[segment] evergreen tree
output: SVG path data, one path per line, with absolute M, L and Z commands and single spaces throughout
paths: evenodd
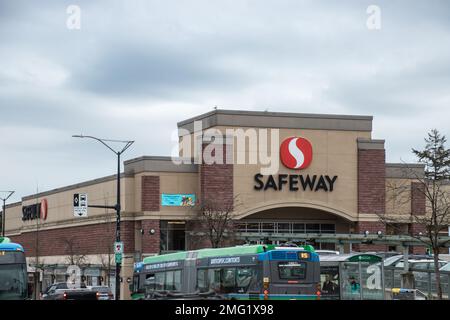
M 412 151 L 417 157 L 420 163 L 425 164 L 425 176 L 422 180 L 422 192 L 424 192 L 427 205 L 427 211 L 424 216 L 414 215 L 413 218 L 414 222 L 426 226 L 426 236 L 429 240 L 433 252 L 434 262 L 434 266 L 438 295 L 439 299 L 442 299 L 442 288 L 440 280 L 439 263 L 438 265 L 439 255 L 439 251 L 442 245 L 439 236 L 441 232 L 447 230 L 450 220 L 450 192 L 448 186 L 450 178 L 450 149 L 447 149 L 445 145 L 447 141 L 445 136 L 440 134 L 438 130 L 434 129 L 428 133 L 428 138 L 425 139 L 426 144 L 423 150 L 412 149 Z

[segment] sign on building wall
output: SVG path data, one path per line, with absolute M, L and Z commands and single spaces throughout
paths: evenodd
M 46 220 L 47 216 L 48 207 L 48 203 L 46 199 L 42 199 L 40 203 L 38 203 L 22 207 L 22 221 L 38 219 L 45 220 Z
M 162 194 L 161 197 L 161 202 L 162 206 L 194 206 L 196 201 L 196 197 L 195 194 Z
M 88 215 L 88 205 L 87 194 L 85 193 L 82 193 L 78 194 L 74 194 L 73 200 L 74 214 L 75 217 L 87 217 Z
M 291 191 L 309 191 L 319 192 L 317 191 L 333 192 L 335 184 L 338 178 L 337 175 L 331 176 L 327 175 L 311 174 L 304 175 L 298 174 L 280 174 L 277 176 L 271 175 L 265 176 L 260 173 L 254 174 L 254 190 L 263 191 L 269 190 L 282 191 L 284 189 Z M 282 141 L 280 148 L 280 159 L 285 167 L 294 170 L 303 170 L 309 167 L 313 160 L 313 147 L 309 140 L 301 137 L 290 137 Z

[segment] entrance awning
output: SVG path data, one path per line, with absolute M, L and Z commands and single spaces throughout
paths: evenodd
M 426 237 L 414 237 L 407 235 L 383 235 L 345 234 L 339 234 L 299 233 L 263 233 L 237 232 L 234 237 L 242 240 L 251 241 L 265 240 L 274 241 L 312 241 L 324 243 L 344 244 L 348 243 L 357 244 L 380 244 L 394 246 L 394 245 L 409 246 L 430 246 L 430 240 Z M 450 247 L 450 237 L 446 236 L 440 236 L 439 238 L 440 247 Z

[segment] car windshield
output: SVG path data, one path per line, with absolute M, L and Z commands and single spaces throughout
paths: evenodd
M 92 290 L 97 291 L 101 293 L 108 293 L 109 291 L 109 287 L 93 287 Z
M 5 264 L 0 266 L 0 300 L 19 300 L 27 298 L 27 281 L 26 266 L 23 264 Z
M 388 266 L 392 264 L 400 258 L 402 256 L 396 255 L 398 256 L 392 256 L 388 258 L 387 257 L 384 261 L 384 266 Z
M 448 263 L 444 265 L 440 270 L 443 271 L 450 271 L 450 263 Z

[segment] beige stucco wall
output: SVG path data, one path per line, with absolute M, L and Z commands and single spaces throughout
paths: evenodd
M 242 160 L 244 154 L 246 165 L 234 164 L 234 192 L 237 202 L 236 211 L 239 216 L 265 203 L 284 202 L 295 202 L 320 206 L 324 208 L 334 208 L 339 211 L 343 211 L 357 219 L 357 138 L 371 139 L 371 132 L 355 131 L 320 130 L 286 129 L 279 129 L 279 146 L 285 138 L 293 136 L 300 136 L 308 139 L 313 146 L 313 160 L 309 168 L 305 170 L 292 170 L 285 167 L 280 163 L 278 173 L 289 174 L 301 174 L 338 176 L 333 192 L 323 192 L 303 191 L 291 192 L 285 184 L 283 191 L 268 190 L 264 191 L 254 190 L 254 175 L 261 172 L 261 164 L 249 164 L 251 158 L 260 151 L 251 148 L 249 139 L 246 139 L 245 144 L 240 144 L 235 139 L 233 149 L 234 155 L 233 159 L 236 164 L 239 156 Z M 226 134 L 228 129 L 240 129 L 236 127 L 217 126 L 212 128 Z M 255 129 L 257 138 L 265 132 L 259 128 L 241 128 L 245 131 Z M 269 151 L 271 148 L 271 129 L 268 129 L 266 134 Z M 272 151 L 277 161 L 279 158 L 279 147 Z M 194 144 L 194 135 L 190 134 L 190 142 Z M 180 157 L 187 154 L 180 153 Z
M 6 220 L 6 230 L 10 233 L 15 233 L 21 230 L 35 229 L 37 221 L 35 220 L 22 221 L 22 206 L 40 203 L 42 199 L 47 199 L 48 205 L 48 209 L 47 220 L 39 220 L 39 228 L 54 227 L 58 226 L 62 224 L 66 225 L 81 224 L 88 222 L 92 222 L 97 218 L 102 220 L 106 213 L 113 213 L 113 210 L 109 210 L 94 208 L 88 208 L 88 217 L 74 217 L 73 210 L 73 193 L 88 193 L 88 204 L 107 205 L 113 206 L 116 202 L 116 179 L 112 180 L 88 185 L 41 196 L 36 198 L 25 200 L 22 203 L 7 209 Z M 135 199 L 134 181 L 133 177 L 121 178 L 121 204 L 123 213 L 134 211 L 134 197 Z
M 295 170 L 289 169 L 280 164 L 278 173 L 283 174 L 321 175 L 338 176 L 333 192 L 315 191 L 290 191 L 286 184 L 281 192 L 270 189 L 265 191 L 254 190 L 254 175 L 261 172 L 261 165 L 238 165 L 234 167 L 234 192 L 240 200 L 241 206 L 236 210 L 243 212 L 263 203 L 274 202 L 284 202 L 295 201 L 301 203 L 313 203 L 345 211 L 357 218 L 357 138 L 370 138 L 370 133 L 366 132 L 332 131 L 306 130 L 285 129 L 280 131 L 280 144 L 286 138 L 293 136 L 300 136 L 309 140 L 313 147 L 313 160 L 310 166 L 305 170 Z M 274 151 L 278 161 L 279 157 L 279 149 Z M 242 150 L 235 150 L 241 153 Z
M 142 215 L 138 215 L 138 219 L 144 217 L 152 217 L 156 219 L 166 219 L 164 220 L 173 219 L 184 219 L 188 216 L 191 216 L 195 214 L 194 209 L 190 207 L 182 207 L 160 206 L 160 211 L 147 212 L 143 212 L 141 206 L 142 194 L 142 175 L 154 175 L 160 177 L 160 194 L 195 194 L 199 198 L 199 178 L 197 173 L 187 173 L 165 172 L 147 172 L 138 174 L 135 177 L 135 186 L 136 190 L 135 197 L 135 206 L 137 213 L 142 211 Z
M 395 216 L 406 215 L 411 215 L 411 179 L 398 179 L 386 178 L 386 214 Z

